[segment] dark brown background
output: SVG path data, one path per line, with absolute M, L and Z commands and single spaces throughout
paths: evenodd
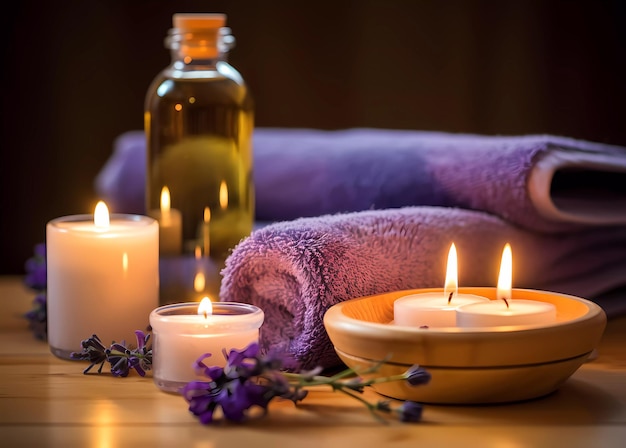
M 44 240 L 47 220 L 67 214 L 92 212 L 96 199 L 92 181 L 111 153 L 113 139 L 126 130 L 141 129 L 144 94 L 152 78 L 170 61 L 162 42 L 174 12 L 225 12 L 238 43 L 230 58 L 251 86 L 256 102 L 257 126 L 313 127 L 329 129 L 362 126 L 499 134 L 549 133 L 626 145 L 626 121 L 623 113 L 626 102 L 626 3 L 619 0 L 575 1 L 398 1 L 217 1 L 91 0 L 47 2 L 12 1 L 16 13 L 2 12 L 2 132 L 0 163 L 0 273 L 21 273 L 34 244 Z

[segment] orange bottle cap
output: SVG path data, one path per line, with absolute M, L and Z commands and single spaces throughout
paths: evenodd
M 221 13 L 177 13 L 173 15 L 173 27 L 182 30 L 187 30 L 210 29 L 219 28 L 225 26 L 226 19 L 226 15 Z

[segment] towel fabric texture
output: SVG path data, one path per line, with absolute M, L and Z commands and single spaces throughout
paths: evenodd
M 419 287 L 443 287 L 446 257 L 450 244 L 455 241 L 459 256 L 459 281 L 461 286 L 496 285 L 502 247 L 508 241 L 513 247 L 514 287 L 551 290 L 596 300 L 611 315 L 626 312 L 626 148 L 548 135 L 503 137 L 375 129 L 352 129 L 337 131 L 259 128 L 254 132 L 256 220 L 275 222 L 254 232 L 234 249 L 224 268 L 220 299 L 258 304 L 267 315 L 260 334 L 263 348 L 280 348 L 293 356 L 292 368 L 333 367 L 340 363 L 325 331 L 322 316 L 331 305 L 360 296 Z M 145 171 L 145 145 L 142 132 L 125 133 L 116 141 L 114 153 L 96 180 L 96 190 L 119 212 L 142 212 Z
M 580 223 L 602 224 L 626 223 L 626 148 L 553 136 L 525 136 L 503 137 L 412 131 L 369 129 L 353 129 L 338 131 L 263 129 L 255 134 L 257 202 L 257 216 L 262 220 L 290 219 L 332 213 L 417 205 L 451 206 L 486 211 L 528 228 L 544 231 L 559 231 Z

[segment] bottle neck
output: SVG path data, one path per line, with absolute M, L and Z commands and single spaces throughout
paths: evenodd
M 235 40 L 228 27 L 222 27 L 220 28 L 213 28 L 186 30 L 175 28 L 170 29 L 165 41 L 166 48 L 170 49 L 173 69 L 181 70 L 192 70 L 199 67 L 215 66 L 220 61 L 226 61 L 229 50 L 234 47 Z

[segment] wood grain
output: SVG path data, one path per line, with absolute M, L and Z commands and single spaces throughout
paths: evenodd
M 46 343 L 35 339 L 28 330 L 23 314 L 31 305 L 32 293 L 22 286 L 20 277 L 0 277 L 0 302 L 4 310 L 0 313 L 0 446 L 5 447 L 75 447 L 92 446 L 103 448 L 130 446 L 154 447 L 165 446 L 209 448 L 222 446 L 237 447 L 303 447 L 396 446 L 529 447 L 554 445 L 576 447 L 581 446 L 621 447 L 626 431 L 626 316 L 609 322 L 595 360 L 584 365 L 555 393 L 543 398 L 526 402 L 491 406 L 425 406 L 423 422 L 416 424 L 404 424 L 391 419 L 385 425 L 374 420 L 360 403 L 330 391 L 314 391 L 298 407 L 287 401 L 272 402 L 269 415 L 242 425 L 203 426 L 188 412 L 186 402 L 179 396 L 162 392 L 154 386 L 150 377 L 142 378 L 132 373 L 128 378 L 115 378 L 108 374 L 82 374 L 85 363 L 58 359 L 50 353 Z M 382 398 L 372 391 L 366 391 L 365 397 L 374 400 Z

